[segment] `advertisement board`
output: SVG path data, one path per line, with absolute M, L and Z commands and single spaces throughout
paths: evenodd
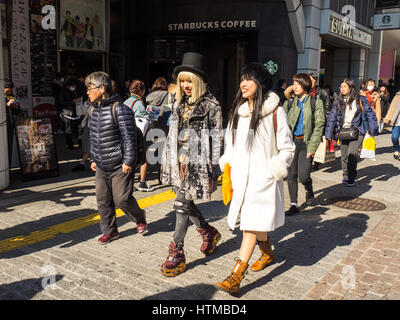
M 50 118 L 18 118 L 16 121 L 16 130 L 17 142 L 22 174 L 32 177 L 38 176 L 44 173 L 52 173 L 58 175 L 58 163 L 54 137 Z
M 83 0 L 79 1 L 73 0 L 60 0 L 60 25 L 59 29 L 60 33 L 59 38 L 61 49 L 72 49 L 94 51 L 106 51 L 107 47 L 106 42 L 106 29 L 105 0 Z

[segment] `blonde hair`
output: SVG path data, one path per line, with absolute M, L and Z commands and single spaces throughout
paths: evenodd
M 181 101 L 183 96 L 184 96 L 184 90 L 183 90 L 181 85 L 181 81 L 191 81 L 193 85 L 191 98 L 190 100 L 192 103 L 197 101 L 198 99 L 204 95 L 207 89 L 205 84 L 202 78 L 193 73 L 184 71 L 183 71 L 178 74 L 177 80 L 176 93 L 176 100 Z

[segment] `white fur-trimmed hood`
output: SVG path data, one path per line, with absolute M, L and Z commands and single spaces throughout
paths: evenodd
M 278 95 L 272 91 L 268 91 L 268 97 L 264 102 L 262 112 L 262 116 L 264 117 L 272 113 L 278 105 L 280 101 L 280 99 Z M 248 102 L 246 102 L 240 106 L 238 112 L 238 114 L 242 117 L 248 117 L 252 114 L 251 113 L 249 109 Z

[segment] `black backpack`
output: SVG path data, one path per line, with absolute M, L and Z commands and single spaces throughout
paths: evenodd
M 142 131 L 135 124 L 135 132 L 137 137 L 136 142 L 136 152 L 135 156 L 136 160 L 135 166 L 138 167 L 142 166 L 146 161 L 146 154 L 144 137 Z M 116 116 L 116 108 L 119 103 L 120 102 L 115 102 L 112 107 L 112 113 L 114 120 L 115 124 L 119 125 L 118 124 Z M 90 116 L 92 115 L 94 108 L 93 106 L 90 111 Z

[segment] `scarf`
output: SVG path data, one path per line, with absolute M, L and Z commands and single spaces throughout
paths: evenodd
M 365 94 L 367 98 L 370 105 L 371 106 L 373 107 L 374 103 L 372 95 L 372 92 L 370 91 L 365 91 Z

